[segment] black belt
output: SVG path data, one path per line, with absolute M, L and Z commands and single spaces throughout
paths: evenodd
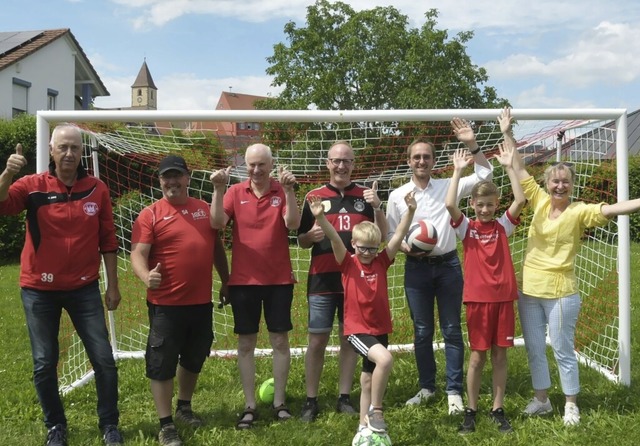
M 407 261 L 411 261 L 420 263 L 433 264 L 439 264 L 457 257 L 457 252 L 458 251 L 454 250 L 447 253 L 440 255 L 431 255 L 419 257 L 407 255 Z

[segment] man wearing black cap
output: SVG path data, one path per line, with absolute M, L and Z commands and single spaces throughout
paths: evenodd
M 228 267 L 225 252 L 216 230 L 211 227 L 208 203 L 188 196 L 190 173 L 183 157 L 171 155 L 161 160 L 159 167 L 159 177 L 163 198 L 143 210 L 133 224 L 131 260 L 134 272 L 147 285 L 147 302 L 150 327 L 146 352 L 146 375 L 151 381 L 151 390 L 160 422 L 159 442 L 163 445 L 178 446 L 182 444 L 172 417 L 173 379 L 178 376 L 178 398 L 175 420 L 191 427 L 201 426 L 202 422 L 191 410 L 191 401 L 199 373 L 210 352 L 213 335 L 211 294 L 213 277 L 212 270 L 214 263 L 222 282 L 221 303 L 225 302 Z

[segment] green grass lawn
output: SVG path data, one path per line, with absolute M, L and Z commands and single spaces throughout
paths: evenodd
M 404 402 L 417 391 L 417 378 L 412 354 L 398 354 L 385 399 L 386 415 L 394 445 L 602 445 L 606 444 L 635 445 L 640 437 L 640 349 L 635 331 L 632 335 L 632 383 L 630 388 L 613 384 L 591 369 L 581 367 L 582 390 L 579 399 L 583 422 L 578 427 L 566 428 L 562 423 L 563 398 L 555 367 L 552 371 L 551 399 L 554 406 L 554 414 L 544 418 L 526 419 L 519 414 L 532 395 L 525 351 L 521 348 L 511 349 L 509 359 L 509 374 L 505 410 L 515 430 L 513 434 L 501 436 L 485 415 L 491 404 L 490 366 L 488 365 L 482 387 L 477 432 L 462 438 L 456 433 L 461 417 L 448 417 L 445 393 L 439 392 L 435 400 L 422 407 L 405 407 Z M 230 359 L 211 359 L 205 365 L 193 403 L 194 409 L 206 419 L 206 425 L 196 430 L 180 429 L 185 445 L 350 445 L 358 419 L 336 414 L 333 409 L 337 390 L 337 361 L 331 356 L 326 362 L 320 390 L 321 416 L 314 424 L 305 424 L 296 419 L 283 423 L 275 423 L 268 405 L 259 406 L 260 420 L 254 430 L 241 432 L 235 430 L 235 421 L 244 404 L 235 361 Z M 31 380 L 31 354 L 17 284 L 18 265 L 0 266 L 0 328 L 2 347 L 0 351 L 0 382 L 5 390 L 0 402 L 0 445 L 40 445 L 46 435 L 39 406 Z M 119 364 L 121 427 L 128 445 L 155 445 L 158 424 L 142 360 L 121 360 Z M 102 445 L 97 428 L 95 386 L 91 383 L 64 396 L 69 424 L 69 441 L 71 445 Z M 297 416 L 305 399 L 303 358 L 293 358 L 288 388 L 288 404 Z M 632 327 L 637 327 L 640 319 L 636 310 L 640 302 L 640 245 L 632 245 Z M 270 377 L 270 359 L 258 359 L 258 382 Z M 440 385 L 444 382 L 443 370 L 444 354 L 437 352 Z M 357 384 L 354 393 L 356 400 L 360 390 Z

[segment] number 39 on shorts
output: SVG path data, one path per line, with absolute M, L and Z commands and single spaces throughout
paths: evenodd
M 42 273 L 41 276 L 41 281 L 43 282 L 52 283 L 54 280 L 54 275 L 51 273 Z

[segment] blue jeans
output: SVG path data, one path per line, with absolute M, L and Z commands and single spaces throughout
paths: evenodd
M 44 421 L 47 429 L 59 424 L 66 425 L 66 419 L 58 387 L 57 368 L 59 356 L 59 343 L 58 338 L 62 308 L 66 310 L 84 346 L 95 373 L 97 396 L 97 410 L 100 428 L 109 425 L 117 425 L 119 420 L 118 404 L 118 386 L 117 369 L 109 341 L 98 281 L 79 289 L 67 291 L 45 291 L 22 288 L 21 295 L 30 338 L 34 368 L 33 377 L 36 390 L 44 415 Z
M 437 302 L 440 328 L 445 343 L 446 373 L 446 393 L 450 395 L 463 394 L 463 378 L 464 346 L 461 328 L 461 314 L 463 279 L 460 261 L 457 256 L 436 264 L 430 264 L 407 256 L 404 279 L 405 291 L 414 327 L 414 345 L 420 388 L 435 391 L 436 365 L 433 346 L 434 328 L 434 302 Z

